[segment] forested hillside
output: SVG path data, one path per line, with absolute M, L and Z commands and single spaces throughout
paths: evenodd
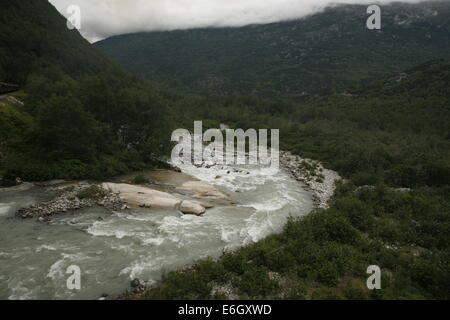
M 262 25 L 255 25 L 239 28 L 214 28 L 144 33 L 116 36 L 94 44 L 101 50 L 132 72 L 142 75 L 156 84 L 171 89 L 175 88 L 185 92 L 271 96 L 278 94 L 296 96 L 320 92 L 329 89 L 342 89 L 360 79 L 384 77 L 407 69 L 430 60 L 440 58 L 450 58 L 450 1 L 426 1 L 415 4 L 396 3 L 382 6 L 382 30 L 371 31 L 366 28 L 367 6 L 355 5 L 338 6 L 300 20 Z
M 48 67 L 58 68 L 67 75 L 75 77 L 88 73 L 93 74 L 97 72 L 111 72 L 120 73 L 120 69 L 110 61 L 100 52 L 96 50 L 84 39 L 80 36 L 77 30 L 70 31 L 66 26 L 66 20 L 46 1 L 13 1 L 1 0 L 0 23 L 1 28 L 0 39 L 0 81 L 24 84 L 30 74 L 39 73 L 40 69 Z
M 66 26 L 66 20 L 46 1 L 1 1 L 0 22 L 0 81 L 21 85 L 21 90 L 14 95 L 25 104 L 11 102 L 5 99 L 0 100 L 0 175 L 13 179 L 17 177 L 28 180 L 46 180 L 56 178 L 104 177 L 156 164 L 167 146 L 165 127 L 165 105 L 158 92 L 128 73 L 90 45 L 77 31 L 70 31 Z
M 318 97 L 306 97 L 297 101 L 286 99 L 263 99 L 252 97 L 226 97 L 187 99 L 173 98 L 174 107 L 180 110 L 173 115 L 178 123 L 183 123 L 187 127 L 191 127 L 194 119 L 202 119 L 212 126 L 217 127 L 219 123 L 227 123 L 233 127 L 248 128 L 280 128 L 280 144 L 283 150 L 290 150 L 297 154 L 318 159 L 347 177 L 351 177 L 359 185 L 382 182 L 401 187 L 430 186 L 448 184 L 450 179 L 450 62 L 436 61 L 412 69 L 393 78 L 378 80 L 354 87 L 347 92 L 330 94 Z
M 216 103 L 222 103 L 222 108 L 217 109 L 211 100 L 197 100 L 198 109 L 188 108 L 190 117 L 206 119 L 228 123 L 233 127 L 280 128 L 282 148 L 304 156 L 321 160 L 347 178 L 339 187 L 328 210 L 317 210 L 305 218 L 290 221 L 282 233 L 234 252 L 226 252 L 219 261 L 203 260 L 189 270 L 169 272 L 161 283 L 138 295 L 128 295 L 129 298 L 164 299 L 221 299 L 233 297 L 249 299 L 450 299 L 450 290 L 450 179 L 450 62 L 436 61 L 412 69 L 391 79 L 375 81 L 353 89 L 346 93 L 338 93 L 295 102 L 284 100 L 262 100 L 254 98 L 217 98 Z M 367 267 L 374 264 L 382 268 L 382 290 L 368 291 L 366 285 Z

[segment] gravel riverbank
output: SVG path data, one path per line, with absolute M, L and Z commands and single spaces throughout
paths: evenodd
M 51 191 L 56 193 L 56 197 L 50 201 L 38 204 L 18 210 L 16 214 L 19 217 L 24 219 L 31 218 L 38 218 L 41 222 L 49 221 L 51 216 L 61 213 L 96 206 L 96 205 L 105 207 L 111 210 L 125 210 L 127 207 L 116 194 L 101 189 L 96 185 L 85 182 L 81 182 L 71 185 L 45 186 Z
M 337 182 L 342 179 L 337 172 L 324 168 L 322 164 L 318 161 L 313 160 L 300 157 L 289 152 L 280 151 L 280 162 L 281 166 L 289 171 L 293 176 L 297 180 L 304 183 L 313 194 L 313 200 L 317 208 L 328 209 L 328 201 L 330 200 L 334 193 Z

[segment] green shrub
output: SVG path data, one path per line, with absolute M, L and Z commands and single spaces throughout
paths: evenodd
M 285 299 L 290 300 L 306 300 L 307 298 L 307 292 L 306 287 L 302 284 L 298 284 L 288 290 L 284 297 Z
M 197 265 L 197 269 L 200 274 L 206 279 L 208 279 L 217 283 L 222 283 L 226 282 L 227 278 L 227 272 L 225 268 L 221 262 L 217 262 L 210 258 L 207 259 L 203 261 L 202 261 Z
M 150 182 L 150 180 L 144 175 L 142 174 L 140 174 L 138 175 L 133 178 L 133 182 L 136 184 L 146 184 Z
M 360 288 L 351 285 L 344 288 L 344 294 L 347 299 L 354 300 L 366 300 L 367 298 L 367 291 L 365 291 Z
M 186 300 L 207 299 L 212 290 L 211 286 L 206 279 L 204 279 L 199 273 L 191 274 L 189 272 L 175 271 L 163 276 L 162 285 L 152 290 L 147 290 L 144 294 L 144 298 L 148 299 L 167 300 L 176 300 L 181 299 Z
M 237 287 L 241 293 L 250 297 L 267 297 L 275 294 L 280 290 L 279 285 L 277 281 L 270 278 L 268 274 L 268 270 L 264 267 L 258 266 L 249 266 L 240 279 L 236 284 Z
M 107 195 L 106 191 L 102 188 L 98 186 L 91 186 L 81 191 L 77 194 L 77 197 L 81 200 L 85 199 L 94 200 L 98 200 L 102 199 Z
M 315 272 L 316 278 L 319 282 L 327 286 L 336 286 L 338 282 L 339 273 L 334 263 L 329 261 L 323 261 L 320 265 L 316 270 Z

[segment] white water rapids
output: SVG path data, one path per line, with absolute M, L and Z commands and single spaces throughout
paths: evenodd
M 21 207 L 48 200 L 51 196 L 38 186 L 26 191 L 0 191 L 0 299 L 98 299 L 104 294 L 112 295 L 120 294 L 129 288 L 130 280 L 137 278 L 150 283 L 159 280 L 163 272 L 189 265 L 200 259 L 210 256 L 219 257 L 225 249 L 231 250 L 258 241 L 267 236 L 281 231 L 289 216 L 299 217 L 308 214 L 313 206 L 310 194 L 286 172 L 256 166 L 243 168 L 243 172 L 236 172 L 230 167 L 197 168 L 193 166 L 183 166 L 182 171 L 216 186 L 229 194 L 239 204 L 235 206 L 218 206 L 209 210 L 201 217 L 181 214 L 177 212 L 150 209 L 133 212 L 109 212 L 102 208 L 95 208 L 54 216 L 50 225 L 33 220 L 22 220 L 14 216 L 15 211 Z M 67 290 L 66 281 L 70 275 L 65 272 L 70 265 L 78 265 L 81 270 L 81 291 Z

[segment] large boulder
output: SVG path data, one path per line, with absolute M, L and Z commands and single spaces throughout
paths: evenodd
M 118 195 L 122 202 L 126 203 L 128 206 L 136 208 L 141 207 L 156 208 L 174 210 L 179 210 L 183 213 L 201 215 L 206 211 L 205 207 L 195 202 L 178 198 L 168 193 L 145 187 L 127 184 L 103 183 L 102 186 L 105 189 Z
M 230 198 L 230 197 L 210 184 L 206 182 L 202 181 L 188 181 L 183 183 L 175 189 L 182 191 L 188 194 L 191 198 L 198 199 L 202 200 L 202 201 L 216 204 L 227 205 L 234 204 Z
M 179 209 L 184 213 L 189 214 L 201 215 L 205 213 L 206 209 L 200 204 L 195 202 L 184 200 L 186 201 L 182 201 L 182 202 Z
M 160 190 L 180 193 L 189 197 L 197 200 L 206 208 L 214 207 L 216 205 L 230 205 L 235 204 L 228 195 L 218 189 L 207 182 L 198 180 L 198 179 L 188 174 L 184 173 L 175 172 L 171 170 L 154 170 L 145 174 L 154 181 L 156 181 L 159 185 L 158 187 L 164 186 L 167 190 Z

